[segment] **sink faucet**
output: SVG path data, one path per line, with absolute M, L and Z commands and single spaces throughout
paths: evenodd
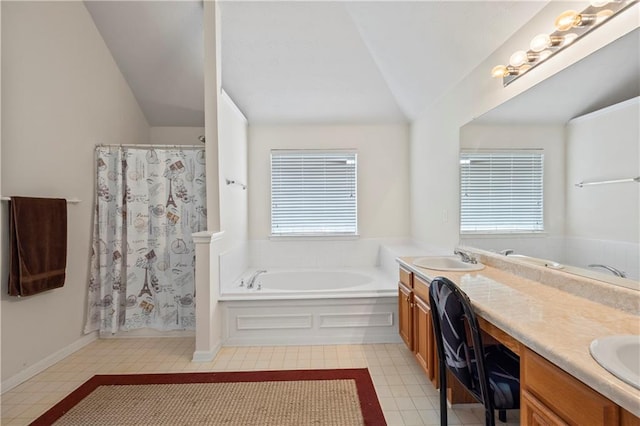
M 624 278 L 626 278 L 626 274 L 625 272 L 611 266 L 602 264 L 590 264 L 587 266 L 591 268 L 595 268 L 597 267 L 606 269 L 612 273 L 616 276 Z
M 467 253 L 459 249 L 455 249 L 453 254 L 459 255 L 461 258 L 462 262 L 466 263 L 475 264 L 477 263 L 477 261 L 474 257 Z
M 250 277 L 246 286 L 247 289 L 252 289 L 254 286 L 255 281 L 258 276 L 258 275 L 268 272 L 265 270 L 258 270 Z
M 500 251 L 500 254 L 507 256 L 511 254 L 514 254 L 514 250 L 512 249 L 507 249 Z

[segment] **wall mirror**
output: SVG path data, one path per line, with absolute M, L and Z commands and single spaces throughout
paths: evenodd
M 460 129 L 461 164 L 474 159 L 473 154 L 497 152 L 543 152 L 542 189 L 543 230 L 530 231 L 516 228 L 536 225 L 506 224 L 513 229 L 499 231 L 473 230 L 474 223 L 465 229 L 466 214 L 476 214 L 464 198 L 470 191 L 461 191 L 461 222 L 460 245 L 498 252 L 509 250 L 521 260 L 544 265 L 618 285 L 640 290 L 640 183 L 632 180 L 640 175 L 640 80 L 640 29 L 636 29 L 525 92 L 468 123 Z M 620 179 L 631 179 L 624 182 L 589 185 L 585 184 Z M 518 175 L 512 179 L 522 179 L 521 171 L 530 167 L 515 165 Z M 533 198 L 528 187 L 521 190 L 524 198 Z M 493 178 L 483 175 L 485 180 L 480 184 L 485 188 Z M 461 184 L 465 185 L 466 174 L 461 174 Z M 614 275 L 616 271 L 624 272 L 625 277 Z M 483 157 L 476 161 L 488 161 Z

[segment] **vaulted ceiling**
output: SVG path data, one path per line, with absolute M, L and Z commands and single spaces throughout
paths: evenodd
M 543 7 L 544 1 L 356 1 L 348 2 L 222 1 L 221 6 L 222 46 L 222 86 L 252 123 L 328 123 L 401 122 L 410 120 L 451 88 Z M 202 12 L 202 3 L 198 1 L 86 1 L 87 8 L 130 86 L 151 126 L 202 126 L 204 122 Z

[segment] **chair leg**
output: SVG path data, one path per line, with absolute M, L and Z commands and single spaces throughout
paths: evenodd
M 495 426 L 495 418 L 493 408 L 485 406 L 485 425 L 488 426 Z
M 507 421 L 506 410 L 498 410 L 498 419 L 501 421 L 499 422 L 506 423 Z
M 439 393 L 440 391 L 440 396 L 441 426 L 448 426 L 447 409 L 447 399 L 446 368 L 442 357 L 439 361 L 439 372 L 440 378 L 439 382 L 440 386 Z

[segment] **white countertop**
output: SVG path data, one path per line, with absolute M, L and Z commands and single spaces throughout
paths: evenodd
M 610 335 L 631 334 L 640 335 L 640 316 L 578 296 L 548 285 L 488 266 L 477 272 L 448 272 L 425 269 L 412 265 L 413 257 L 403 257 L 396 259 L 402 266 L 428 281 L 438 276 L 444 276 L 455 282 L 469 297 L 478 314 L 545 358 L 635 415 L 640 417 L 640 391 L 612 375 L 597 363 L 590 355 L 589 346 L 594 339 Z

